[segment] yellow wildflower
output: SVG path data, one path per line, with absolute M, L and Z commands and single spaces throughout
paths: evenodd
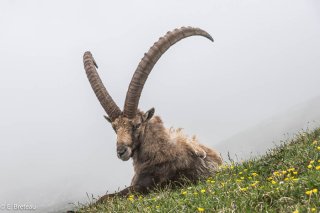
M 277 171 L 272 174 L 275 176 L 279 176 L 281 174 Z
M 273 180 L 271 182 L 272 184 L 276 184 L 277 182 Z
M 304 192 L 308 195 L 311 195 L 312 194 L 312 190 Z
M 284 181 L 289 181 L 289 178 L 285 178 Z
M 213 184 L 216 182 L 213 180 L 209 181 Z
M 256 181 L 250 185 L 253 187 L 255 187 L 259 182 L 260 181 Z
M 180 193 L 183 195 L 186 195 L 187 193 L 188 192 L 184 191 Z
M 316 140 L 315 140 L 311 143 L 314 145 L 315 145 L 319 142 Z
M 252 174 L 253 177 L 258 176 L 258 174 L 254 172 Z
M 203 208 L 199 207 L 196 209 L 200 212 L 204 212 L 206 210 Z
M 196 196 L 199 194 L 196 192 L 192 193 Z
M 248 187 L 243 187 L 245 188 L 240 188 L 240 191 L 247 191 L 248 189 Z
M 287 171 L 282 171 L 282 174 L 287 174 Z
M 313 164 L 314 162 L 314 160 L 311 160 L 309 164 Z
M 316 210 L 316 208 L 311 208 L 311 212 L 315 212 Z
M 317 149 L 318 150 L 320 151 L 320 146 L 318 146 Z
M 291 180 L 295 181 L 298 181 L 300 179 L 298 178 L 295 178 Z
M 239 172 L 240 175 L 244 173 L 243 172 Z
M 311 195 L 311 194 L 319 192 L 317 191 L 319 190 L 315 188 L 315 189 L 310 190 L 305 192 L 307 195 Z
M 293 174 L 296 175 L 299 173 L 296 171 L 294 171 Z
M 128 200 L 133 201 L 134 199 L 134 195 L 130 195 L 128 198 Z
M 244 177 L 240 177 L 241 180 L 244 180 Z
M 205 193 L 206 191 L 207 190 L 203 189 L 202 188 L 201 193 Z
M 290 168 L 289 167 L 288 172 L 292 172 L 296 169 L 294 168 Z
M 316 166 L 316 170 L 320 170 L 320 166 Z
M 293 211 L 293 213 L 300 213 L 298 212 L 300 211 L 297 210 Z
M 307 167 L 309 169 L 313 168 L 311 167 L 313 166 L 309 164 Z

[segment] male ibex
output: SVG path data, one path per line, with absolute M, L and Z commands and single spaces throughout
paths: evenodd
M 173 182 L 181 182 L 184 178 L 194 182 L 214 175 L 222 161 L 219 154 L 215 151 L 198 143 L 195 137 L 190 138 L 183 134 L 181 129 L 166 129 L 160 117 L 154 115 L 154 107 L 145 113 L 138 109 L 139 99 L 145 82 L 153 67 L 164 52 L 177 42 L 187 37 L 196 35 L 203 36 L 213 41 L 213 38 L 206 32 L 198 28 L 186 27 L 169 32 L 151 47 L 141 60 L 131 80 L 127 93 L 123 113 L 119 108 L 108 93 L 101 80 L 96 70 L 97 66 L 90 52 L 86 52 L 83 57 L 85 70 L 90 83 L 99 101 L 109 117 L 105 116 L 106 120 L 110 122 L 117 135 L 117 155 L 121 160 L 126 161 L 132 157 L 135 174 L 131 182 L 131 186 L 117 193 L 104 195 L 97 202 L 102 202 L 115 195 L 124 196 L 134 192 L 141 193 L 145 193 L 157 186 L 163 186 Z

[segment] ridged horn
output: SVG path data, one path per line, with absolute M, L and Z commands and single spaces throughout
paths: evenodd
M 173 45 L 177 42 L 187 37 L 198 35 L 198 36 L 202 36 L 207 38 L 213 42 L 213 39 L 210 34 L 203 30 L 198 28 L 188 27 L 181 27 L 183 28 L 176 29 L 172 31 L 167 32 L 165 36 L 160 38 L 149 50 L 147 53 L 145 53 L 134 73 L 129 86 L 126 97 L 125 102 L 123 114 L 130 119 L 131 119 L 135 116 L 137 109 L 142 90 L 146 81 L 146 80 L 152 69 L 161 56 Z
M 98 68 L 98 67 L 92 55 L 88 50 L 86 53 L 85 51 L 83 58 L 84 68 L 86 72 L 89 81 L 94 92 L 100 103 L 112 121 L 116 119 L 121 113 L 121 111 L 107 91 L 100 78 L 97 72 L 96 67 Z

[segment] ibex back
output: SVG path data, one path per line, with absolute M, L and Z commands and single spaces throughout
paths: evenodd
M 110 122 L 117 135 L 117 155 L 121 160 L 126 161 L 132 158 L 134 167 L 135 174 L 129 187 L 115 194 L 108 194 L 101 197 L 97 202 L 102 202 L 115 195 L 126 196 L 131 193 L 146 193 L 156 186 L 165 186 L 172 182 L 180 183 L 184 180 L 188 180 L 194 182 L 214 175 L 222 161 L 221 157 L 216 151 L 198 143 L 195 137 L 189 138 L 179 129 L 166 129 L 160 117 L 154 115 L 155 110 L 152 108 L 144 113 L 138 109 L 139 99 L 145 82 L 153 67 L 164 52 L 177 42 L 187 37 L 196 35 L 205 37 L 212 41 L 212 37 L 206 32 L 198 28 L 187 27 L 183 27 L 169 32 L 155 43 L 144 56 L 135 71 L 129 86 L 127 93 L 123 111 L 120 110 L 107 91 L 102 82 L 96 70 L 97 65 L 89 51 L 84 54 L 84 66 L 90 83 L 97 97 L 108 116 L 105 116 L 106 120 Z

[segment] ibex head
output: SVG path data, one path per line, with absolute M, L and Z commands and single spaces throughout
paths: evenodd
M 135 150 L 139 147 L 141 139 L 144 135 L 145 129 L 147 123 L 152 117 L 154 113 L 154 108 L 152 108 L 145 113 L 138 113 L 134 118 L 130 119 L 128 117 L 121 115 L 113 121 L 106 116 L 104 116 L 111 124 L 113 128 L 117 135 L 117 156 L 124 161 L 128 160 L 133 154 Z
M 84 59 L 84 65 L 88 79 L 100 103 L 108 115 L 110 117 L 104 116 L 111 124 L 117 135 L 117 156 L 121 159 L 125 161 L 129 159 L 133 155 L 135 150 L 139 147 L 139 143 L 143 137 L 146 125 L 153 115 L 155 110 L 152 108 L 144 114 L 138 110 L 138 105 L 142 90 L 148 76 L 156 63 L 165 51 L 169 49 L 175 43 L 187 37 L 196 35 L 203 36 L 213 41 L 213 38 L 206 32 L 198 28 L 187 27 L 184 27 L 168 32 L 165 36 L 160 38 L 149 50 L 144 56 L 140 62 L 132 78 L 127 93 L 123 113 L 119 108 L 108 93 L 101 80 L 96 70 L 97 65 L 90 52 L 85 52 L 83 59 Z

